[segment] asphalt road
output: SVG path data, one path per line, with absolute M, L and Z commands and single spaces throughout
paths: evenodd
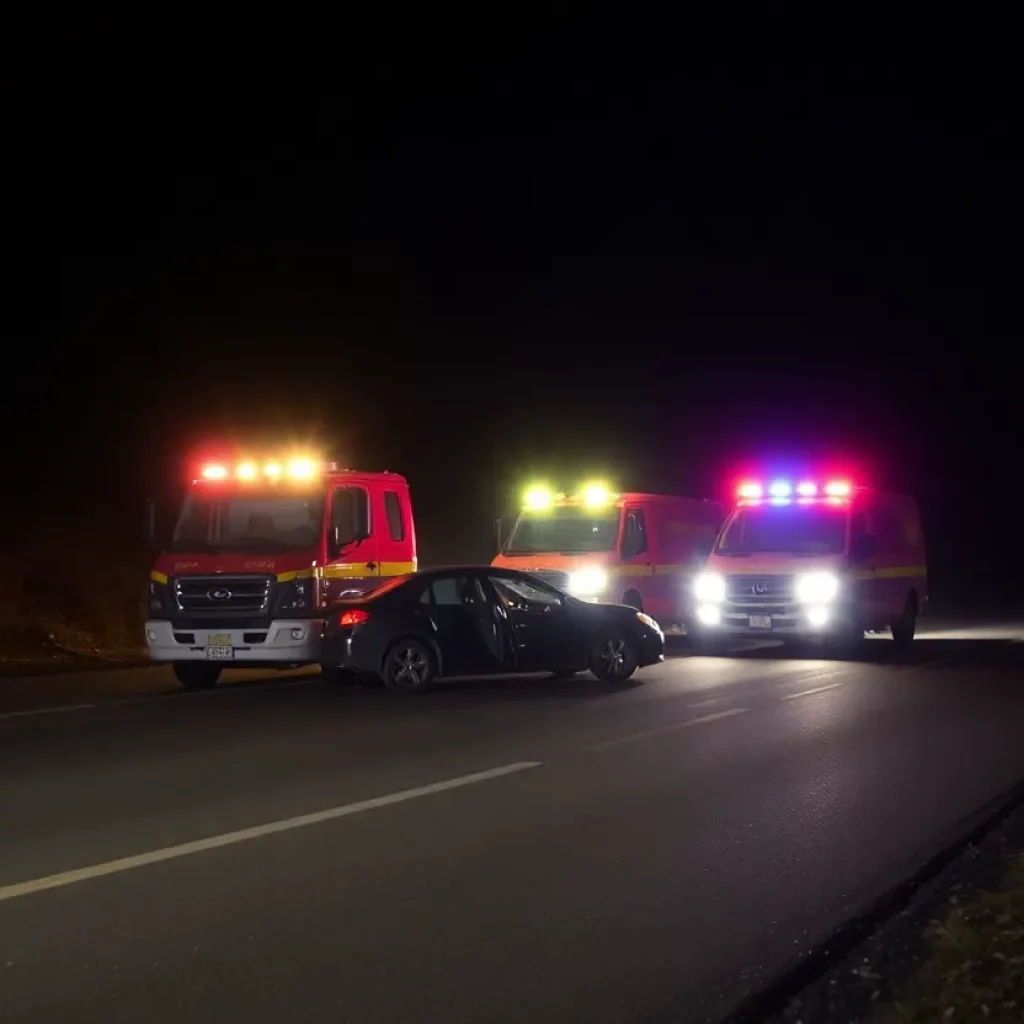
M 895 661 L 886 641 L 873 641 L 858 662 L 796 661 L 764 648 L 731 658 L 676 657 L 641 674 L 642 685 L 617 693 L 590 679 L 465 682 L 423 697 L 402 699 L 371 689 L 331 687 L 314 675 L 235 685 L 204 695 L 176 695 L 162 670 L 0 684 L 0 1022 L 19 1022 L 371 1022 L 680 1022 L 716 1019 L 956 835 L 982 806 L 1024 776 L 1024 641 L 1024 623 L 926 634 L 908 662 Z

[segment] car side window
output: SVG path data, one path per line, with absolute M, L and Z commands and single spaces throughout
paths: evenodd
M 647 552 L 647 536 L 645 516 L 643 509 L 635 508 L 627 512 L 622 541 L 622 556 L 627 559 Z
M 563 602 L 560 596 L 553 592 L 522 579 L 502 577 L 490 577 L 490 581 L 505 605 L 513 609 L 528 611 L 545 611 L 563 606 Z
M 466 578 L 460 577 L 440 577 L 433 580 L 431 584 L 425 589 L 420 599 L 421 603 L 445 607 L 460 606 L 464 603 L 463 596 L 467 582 Z

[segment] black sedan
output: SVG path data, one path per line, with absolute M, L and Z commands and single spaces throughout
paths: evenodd
M 549 672 L 564 677 L 588 669 L 600 679 L 612 683 L 625 683 L 638 668 L 664 660 L 664 633 L 653 619 L 627 606 L 586 603 L 555 589 L 528 573 L 509 569 L 477 566 L 431 570 L 392 579 L 360 598 L 338 602 L 329 611 L 324 626 L 322 662 L 326 672 L 360 672 L 378 675 L 390 690 L 415 693 L 426 689 L 440 676 Z

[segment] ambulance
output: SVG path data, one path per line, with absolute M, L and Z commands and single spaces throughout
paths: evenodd
M 731 637 L 765 637 L 796 641 L 810 641 L 849 654 L 868 632 L 887 631 L 898 646 L 907 647 L 914 638 L 918 618 L 927 610 L 928 586 L 925 545 L 918 508 L 914 499 L 840 479 L 820 480 L 797 478 L 742 482 L 737 491 L 737 501 L 719 533 L 705 569 L 694 582 L 698 642 L 712 651 Z
M 526 570 L 580 599 L 628 604 L 654 617 L 668 633 L 685 633 L 692 611 L 692 583 L 712 547 L 727 510 L 722 504 L 692 498 L 629 492 L 619 494 L 600 482 L 586 484 L 573 493 L 556 493 L 539 484 L 526 490 L 522 508 L 506 538 L 499 522 L 499 551 L 493 565 Z
M 145 634 L 151 660 L 170 664 L 179 683 L 188 690 L 213 687 L 226 667 L 292 667 L 318 663 L 324 609 L 337 598 L 363 594 L 385 579 L 417 570 L 415 527 L 408 485 L 402 476 L 387 472 L 361 472 L 309 455 L 288 452 L 206 462 L 196 467 L 171 531 L 150 573 Z M 158 532 L 151 505 L 149 532 L 154 543 Z

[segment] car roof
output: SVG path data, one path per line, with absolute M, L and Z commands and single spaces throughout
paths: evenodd
M 417 578 L 422 578 L 428 576 L 435 576 L 452 575 L 460 573 L 502 575 L 512 577 L 528 577 L 534 575 L 528 571 L 512 568 L 495 566 L 488 564 L 455 564 L 457 565 L 442 566 L 419 570 L 413 576 Z

